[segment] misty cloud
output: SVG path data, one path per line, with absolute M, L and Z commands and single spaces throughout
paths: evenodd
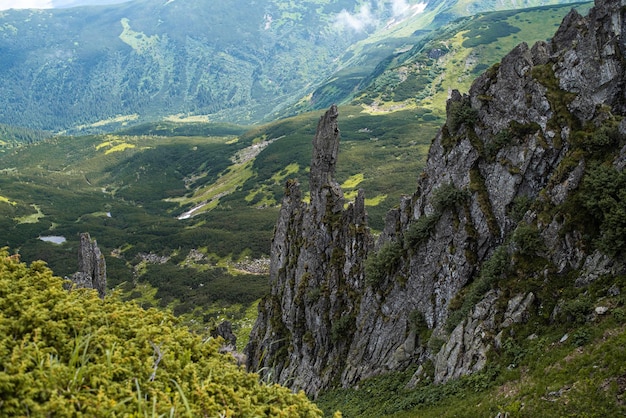
M 5 0 L 0 3 L 0 10 L 17 9 L 33 8 L 34 9 L 45 9 L 54 8 L 52 0 Z
M 427 4 L 423 3 L 412 4 L 407 0 L 376 0 L 362 5 L 356 13 L 351 13 L 344 9 L 340 13 L 335 16 L 334 26 L 342 30 L 351 30 L 357 32 L 362 32 L 368 29 L 376 27 L 383 20 L 397 18 L 412 12 L 418 14 L 424 11 Z
M 364 4 L 357 13 L 353 14 L 344 9 L 335 18 L 335 25 L 341 29 L 350 29 L 360 33 L 370 27 L 374 27 L 378 24 L 378 20 L 373 15 L 370 4 Z
M 411 6 L 410 5 L 406 0 L 393 0 L 392 3 L 392 13 L 394 17 L 400 16 L 409 10 Z

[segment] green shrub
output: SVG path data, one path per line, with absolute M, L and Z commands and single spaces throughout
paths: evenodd
M 491 140 L 487 141 L 484 148 L 486 157 L 489 161 L 493 161 L 500 150 L 514 141 L 514 137 L 509 129 L 505 129 L 497 133 Z
M 472 108 L 468 97 L 461 99 L 463 100 L 450 102 L 447 117 L 447 125 L 451 132 L 456 132 L 462 125 L 473 126 L 478 118 L 478 112 Z
M 352 335 L 354 331 L 355 322 L 356 320 L 354 316 L 350 314 L 346 314 L 348 315 L 343 315 L 338 319 L 332 322 L 331 329 L 331 340 L 336 343 L 340 341 L 347 341 L 346 336 Z
M 592 331 L 586 327 L 582 327 L 575 331 L 572 335 L 572 342 L 576 347 L 580 347 L 590 342 L 592 338 Z
M 470 197 L 470 192 L 464 189 L 462 190 L 450 183 L 448 183 L 441 186 L 433 192 L 433 205 L 436 212 L 441 213 L 448 209 L 453 209 L 460 205 L 464 204 Z
M 615 308 L 611 310 L 612 315 L 616 322 L 621 323 L 625 322 L 626 318 L 626 312 L 623 308 L 619 307 L 620 308 Z
M 545 250 L 545 244 L 539 233 L 538 229 L 534 226 L 523 223 L 517 227 L 512 236 L 512 241 L 518 254 L 522 255 L 531 256 L 535 254 L 539 251 Z
M 446 330 L 451 331 L 468 315 L 470 311 L 498 281 L 505 277 L 510 268 L 510 257 L 508 252 L 506 246 L 501 246 L 496 249 L 492 255 L 482 266 L 479 277 L 475 281 L 468 285 L 468 289 L 465 291 L 463 299 L 459 309 L 451 311 L 446 324 Z M 456 304 L 460 304 L 457 300 Z
M 509 211 L 509 215 L 512 220 L 517 223 L 517 222 L 521 221 L 526 212 L 529 210 L 534 200 L 528 196 L 522 195 L 516 197 L 513 201 Z
M 485 156 L 488 160 L 493 161 L 500 150 L 505 147 L 514 143 L 516 139 L 522 139 L 529 135 L 533 134 L 540 130 L 540 126 L 535 122 L 524 124 L 522 124 L 514 120 L 509 123 L 509 127 L 499 132 L 490 140 L 485 143 Z
M 411 223 L 407 231 L 405 232 L 404 237 L 405 246 L 408 248 L 416 249 L 427 240 L 430 236 L 440 218 L 440 215 L 430 215 L 428 216 L 422 216 Z
M 456 188 L 453 184 L 449 183 L 441 186 L 433 192 L 433 201 L 434 213 L 430 215 L 425 215 L 412 222 L 404 235 L 404 243 L 406 248 L 416 249 L 427 240 L 437 224 L 442 214 L 446 210 L 453 209 L 465 203 L 470 198 L 470 191 Z
M 582 186 L 583 204 L 600 224 L 601 234 L 596 242 L 597 247 L 609 256 L 615 256 L 621 253 L 626 247 L 626 173 L 617 171 L 613 166 L 597 165 L 589 170 L 583 180 Z
M 64 290 L 64 279 L 54 276 L 43 262 L 35 262 L 28 266 L 1 249 L 0 254 L 0 362 L 0 416 L 84 416 L 99 417 L 122 416 L 256 416 L 320 417 L 321 413 L 302 393 L 294 394 L 285 387 L 260 384 L 257 375 L 245 373 L 230 354 L 220 354 L 221 339 L 204 340 L 180 325 L 172 315 L 155 309 L 143 310 L 135 304 L 122 302 L 114 295 L 101 300 L 95 291 L 83 289 Z
M 590 296 L 583 294 L 574 299 L 566 301 L 561 307 L 560 314 L 566 320 L 577 323 L 583 323 L 587 321 L 587 317 L 593 312 L 593 302 Z
M 509 124 L 509 130 L 511 135 L 515 138 L 522 139 L 527 136 L 535 133 L 541 129 L 540 125 L 538 123 L 534 122 L 523 124 L 513 120 Z
M 366 284 L 373 287 L 381 284 L 384 278 L 390 276 L 398 269 L 403 253 L 402 246 L 396 242 L 387 242 L 381 247 L 379 251 L 370 255 L 367 259 L 365 265 L 365 278 Z
M 409 322 L 411 330 L 415 332 L 418 335 L 427 330 L 428 330 L 428 325 L 425 318 L 424 314 L 419 310 L 415 310 L 410 313 L 409 318 Z

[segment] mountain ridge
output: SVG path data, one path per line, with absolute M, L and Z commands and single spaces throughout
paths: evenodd
M 554 299 L 554 294 L 580 292 L 600 276 L 615 279 L 626 271 L 619 257 L 625 249 L 609 230 L 622 231 L 623 198 L 608 197 L 621 177 L 626 139 L 623 56 L 624 2 L 596 0 L 587 18 L 571 10 L 549 43 L 521 44 L 475 81 L 466 96 L 454 90 L 447 104 L 447 121 L 434 140 L 417 191 L 388 214 L 385 228 L 374 248 L 366 246 L 367 229 L 356 225 L 333 204 L 300 207 L 288 188 L 278 225 L 291 225 L 288 233 L 275 235 L 271 266 L 272 293 L 259 306 L 259 316 L 249 346 L 249 368 L 276 376 L 277 381 L 315 396 L 327 388 L 353 386 L 368 377 L 421 364 L 413 377 L 440 383 L 482 370 L 507 337 L 505 331 L 532 318 L 543 328 L 564 316 L 559 307 L 570 301 Z M 309 210 L 321 220 L 319 233 L 298 226 Z M 321 270 L 309 269 L 313 253 L 326 267 Z M 330 176 L 321 186 L 320 194 L 334 190 Z M 605 207 L 595 202 L 606 199 L 612 202 Z M 346 237 L 340 231 L 366 235 Z M 544 309 L 553 315 L 537 315 Z

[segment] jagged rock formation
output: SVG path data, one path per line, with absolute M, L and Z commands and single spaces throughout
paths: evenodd
M 499 63 L 477 78 L 466 96 L 453 91 L 447 105 L 447 122 L 434 140 L 416 193 L 388 214 L 385 229 L 371 252 L 361 192 L 357 201 L 344 212 L 341 192 L 332 178 L 336 156 L 336 108 L 332 108 L 321 120 L 316 137 L 311 172 L 311 205 L 303 204 L 296 182 L 288 184 L 272 248 L 271 295 L 261 305 L 259 318 L 250 340 L 248 367 L 273 371 L 279 382 L 313 395 L 334 385 L 350 386 L 369 376 L 432 361 L 435 382 L 443 382 L 484 368 L 489 350 L 498 349 L 505 329 L 547 306 L 558 307 L 552 297 L 540 301 L 539 295 L 549 282 L 575 276 L 577 285 L 584 286 L 598 277 L 625 271 L 620 255 L 626 248 L 619 231 L 626 231 L 626 222 L 615 216 L 626 204 L 615 190 L 604 205 L 585 198 L 585 194 L 601 193 L 607 178 L 619 179 L 626 164 L 625 20 L 626 1 L 598 0 L 586 18 L 572 10 L 549 43 L 520 44 Z M 615 238 L 604 245 L 598 232 Z M 599 170 L 608 170 L 605 177 L 593 175 Z M 527 284 L 505 288 L 506 282 Z
M 271 294 L 260 304 L 258 320 L 252 332 L 250 344 L 247 348 L 248 368 L 274 377 L 294 387 L 306 389 L 311 394 L 332 384 L 347 357 L 358 308 L 354 302 L 365 287 L 361 262 L 366 256 L 371 243 L 364 205 L 364 194 L 360 192 L 356 200 L 345 209 L 343 193 L 334 178 L 339 143 L 338 116 L 337 108 L 333 105 L 319 121 L 317 133 L 313 141 L 313 156 L 310 174 L 311 204 L 303 202 L 298 182 L 288 181 L 271 249 L 270 274 L 272 285 Z
M 105 260 L 97 244 L 96 239 L 92 240 L 89 233 L 81 233 L 78 255 L 78 260 L 79 268 L 77 272 L 73 274 L 70 278 L 76 287 L 93 289 L 97 290 L 100 298 L 104 298 L 106 291 L 106 265 Z

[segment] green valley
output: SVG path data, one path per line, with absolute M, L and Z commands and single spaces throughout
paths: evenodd
M 117 118 L 102 127 L 125 126 L 116 133 L 84 136 L 59 136 L 40 142 L 41 136 L 28 134 L 26 142 L 40 141 L 29 146 L 0 148 L 0 207 L 3 244 L 19 252 L 26 261 L 44 259 L 58 275 L 69 275 L 75 271 L 78 233 L 87 231 L 98 240 L 107 260 L 110 287 L 124 289 L 126 297 L 140 299 L 144 306 L 168 306 L 178 314 L 193 315 L 197 322 L 211 324 L 237 300 L 245 301 L 229 311 L 230 318 L 241 318 L 246 307 L 267 291 L 266 271 L 246 271 L 246 265 L 267 255 L 286 179 L 298 178 L 306 193 L 312 138 L 319 113 L 315 111 L 253 127 L 222 123 L 207 123 L 203 117 L 170 117 L 158 122 L 138 124 L 142 119 Z M 466 86 L 471 76 L 484 68 L 483 61 L 494 61 L 513 41 L 549 37 L 550 24 L 539 33 L 537 25 L 515 22 L 535 22 L 548 16 L 556 24 L 569 7 L 551 7 L 519 12 L 502 12 L 460 20 L 433 31 L 412 49 L 385 58 L 363 85 L 367 86 L 352 103 L 340 108 L 342 140 L 338 178 L 348 199 L 354 199 L 357 188 L 364 188 L 371 227 L 381 231 L 387 211 L 397 205 L 401 195 L 413 192 L 432 139 L 443 122 L 443 105 L 447 88 Z M 464 45 L 469 35 L 488 38 L 492 21 L 516 24 L 516 32 L 480 45 Z M 58 235 L 68 240 L 58 245 L 38 238 Z M 149 38 L 136 35 L 136 48 L 149 48 Z M 190 298 L 183 289 L 195 289 L 196 296 Z M 240 283 L 246 283 L 246 294 L 239 293 Z M 345 90 L 331 99 L 345 98 Z

